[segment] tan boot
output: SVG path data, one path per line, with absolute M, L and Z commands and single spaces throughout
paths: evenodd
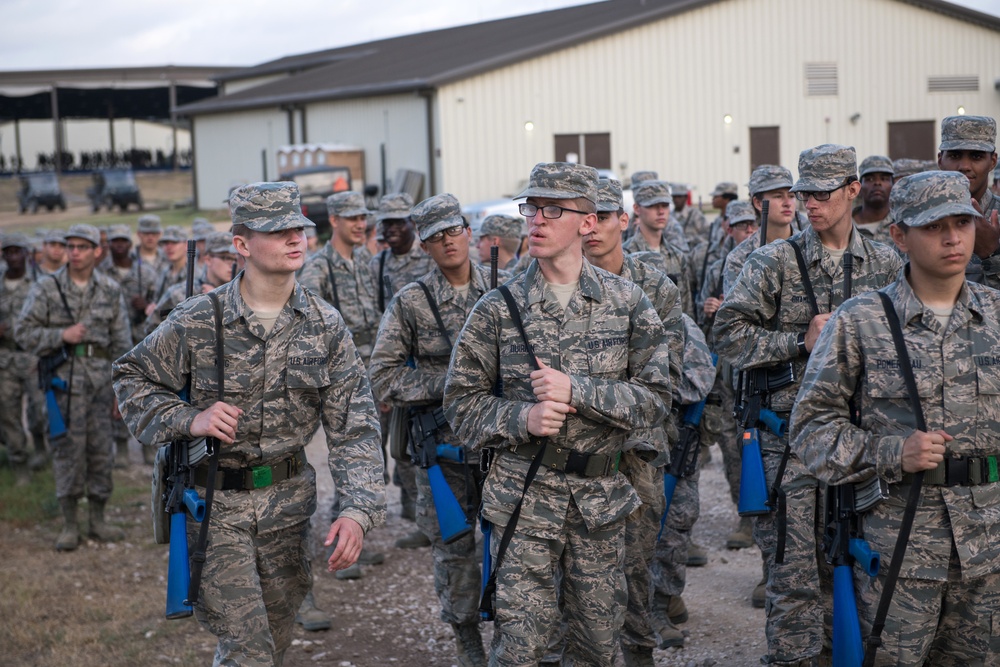
M 335 572 L 335 578 L 339 580 L 351 580 L 363 578 L 363 573 L 358 563 L 354 563 L 354 564 L 344 569 L 339 570 Z
M 685 639 L 683 632 L 667 620 L 665 623 L 660 624 L 655 630 L 658 640 L 658 648 L 662 649 L 683 646 Z
M 708 562 L 708 557 L 707 550 L 702 546 L 690 541 L 688 544 L 688 549 L 686 565 L 689 567 L 698 567 L 706 565 Z
M 752 519 L 749 517 L 741 517 L 737 528 L 727 536 L 726 549 L 741 549 L 753 547 L 752 526 Z
M 295 618 L 295 622 L 301 625 L 304 630 L 312 632 L 329 630 L 332 625 L 330 618 L 326 613 L 316 607 L 313 592 L 310 591 L 301 604 Z
M 395 541 L 395 547 L 402 549 L 415 549 L 430 546 L 431 542 L 423 532 L 419 530 L 417 530 Z
M 689 615 L 684 601 L 682 596 L 677 595 L 675 596 L 670 596 L 667 608 L 667 616 L 672 624 L 679 625 L 687 622 Z
M 56 547 L 57 551 L 71 551 L 76 549 L 79 545 L 79 528 L 77 518 L 77 506 L 78 502 L 76 498 L 61 498 L 60 504 L 64 519 L 64 525 L 56 541 Z
M 756 586 L 752 592 L 751 601 L 753 608 L 764 608 L 766 601 L 766 579 L 762 579 Z
M 625 667 L 654 667 L 653 652 L 652 647 L 638 646 L 630 646 L 622 645 L 622 653 Z
M 107 524 L 104 517 L 105 501 L 96 499 L 92 497 L 88 499 L 90 524 L 88 532 L 89 537 L 101 542 L 113 542 L 122 540 L 125 537 L 124 532 L 121 528 Z
M 478 623 L 470 623 L 466 624 L 452 624 L 456 639 L 457 656 L 459 667 L 486 667 L 487 662 Z

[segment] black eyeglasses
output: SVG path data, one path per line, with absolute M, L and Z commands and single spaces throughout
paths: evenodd
M 746 230 L 752 227 L 756 229 L 758 223 L 749 221 L 741 221 L 734 223 L 730 223 L 730 228 L 738 230 Z
M 587 215 L 588 213 L 584 211 L 576 210 L 563 207 L 556 205 L 548 205 L 541 207 L 528 203 L 523 203 L 519 205 L 519 211 L 521 215 L 527 218 L 533 217 L 540 210 L 544 219 L 559 219 L 564 211 L 578 214 Z
M 794 193 L 797 200 L 804 202 L 805 203 L 811 195 L 816 201 L 828 201 L 831 197 L 832 193 L 847 186 L 853 181 L 848 180 L 833 190 L 829 191 L 799 191 Z
M 461 235 L 466 229 L 465 224 L 451 227 L 433 234 L 423 241 L 426 243 L 430 243 L 434 244 L 442 242 L 445 236 L 456 237 Z
M 94 249 L 96 246 L 89 244 L 77 244 L 71 243 L 66 245 L 67 252 L 80 251 L 85 251 Z

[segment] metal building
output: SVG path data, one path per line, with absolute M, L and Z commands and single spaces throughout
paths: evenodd
M 653 169 L 669 180 L 690 183 L 697 199 L 723 179 L 746 183 L 754 165 L 778 161 L 795 171 L 799 150 L 828 141 L 856 146 L 860 158 L 870 154 L 931 159 L 936 155 L 941 118 L 958 113 L 1000 116 L 1000 19 L 938 0 L 610 0 L 598 3 L 383 40 L 277 60 L 222 76 L 220 96 L 179 108 L 192 119 L 198 205 L 216 207 L 232 183 L 276 177 L 276 149 L 286 144 L 327 142 L 355 146 L 366 151 L 366 183 L 379 183 L 403 167 L 427 174 L 425 194 L 449 191 L 465 203 L 515 193 L 535 162 L 570 158 L 626 175 L 634 170 Z

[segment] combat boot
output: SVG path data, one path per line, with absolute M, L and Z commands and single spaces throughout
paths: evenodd
M 762 579 L 756 586 L 752 592 L 751 601 L 753 608 L 764 608 L 766 603 L 766 579 Z
M 486 667 L 487 662 L 478 623 L 469 623 L 465 624 L 452 624 L 456 639 L 458 663 L 459 667 Z
M 686 565 L 689 567 L 698 567 L 706 565 L 708 562 L 708 556 L 707 551 L 704 547 L 693 542 L 694 541 L 689 541 L 688 545 Z
M 71 551 L 76 549 L 79 545 L 79 529 L 77 519 L 77 498 L 60 498 L 60 504 L 64 519 L 64 525 L 56 541 L 56 547 L 57 551 Z
M 653 652 L 652 647 L 638 646 L 628 646 L 622 645 L 622 653 L 625 667 L 654 667 Z
M 689 617 L 685 602 L 680 594 L 675 596 L 670 596 L 666 612 L 669 619 L 672 624 L 679 625 L 688 621 Z
M 416 530 L 405 536 L 396 540 L 394 544 L 396 548 L 405 549 L 415 549 L 430 546 L 431 542 L 427 536 L 420 530 Z
M 335 578 L 339 580 L 353 580 L 363 578 L 363 573 L 357 562 L 348 567 L 335 572 Z
M 737 528 L 727 536 L 726 548 L 735 550 L 738 549 L 749 548 L 753 546 L 752 527 L 752 519 L 749 517 L 741 517 Z
M 655 629 L 658 641 L 657 648 L 664 649 L 683 646 L 685 639 L 683 632 L 668 620 L 664 622 L 656 625 L 660 626 Z
M 324 631 L 330 629 L 332 625 L 330 618 L 326 613 L 315 606 L 313 593 L 311 589 L 304 599 L 295 617 L 295 622 L 301 625 L 304 630 L 312 632 L 319 631 Z
M 107 524 L 104 517 L 105 501 L 91 497 L 88 499 L 90 524 L 88 534 L 89 537 L 101 542 L 113 542 L 122 540 L 125 537 L 124 532 L 121 528 Z
M 383 553 L 367 547 L 363 547 L 356 564 L 365 565 L 379 565 L 384 563 L 385 557 Z

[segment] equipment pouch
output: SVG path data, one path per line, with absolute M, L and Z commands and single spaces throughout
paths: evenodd
M 154 459 L 152 475 L 151 503 L 153 534 L 155 544 L 170 544 L 170 524 L 171 518 L 166 508 L 167 490 L 167 479 L 169 475 L 168 465 L 171 443 L 166 443 L 158 448 Z
M 409 413 L 408 408 L 402 407 L 393 407 L 390 412 L 388 424 L 388 442 L 390 454 L 392 458 L 398 461 L 410 462 L 410 456 L 408 451 L 409 431 Z

